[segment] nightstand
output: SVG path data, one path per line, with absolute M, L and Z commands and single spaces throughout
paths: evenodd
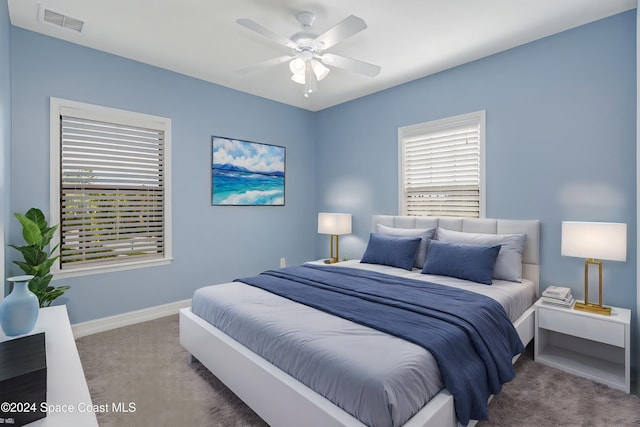
M 613 307 L 611 316 L 602 315 L 549 305 L 540 300 L 536 302 L 534 357 L 535 361 L 576 375 L 596 381 L 630 393 L 630 323 L 631 313 L 628 309 Z

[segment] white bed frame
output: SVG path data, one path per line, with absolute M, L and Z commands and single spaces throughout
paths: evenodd
M 180 344 L 194 357 L 198 360 L 271 426 L 276 427 L 297 427 L 302 425 L 310 427 L 365 426 L 361 422 L 331 402 L 228 336 L 192 312 L 190 308 L 180 310 Z M 540 223 L 536 220 L 519 220 L 419 217 L 373 215 L 372 227 L 379 223 L 392 227 L 405 228 L 420 228 L 441 227 L 457 231 L 498 234 L 527 233 L 523 257 L 523 277 L 533 281 L 539 295 L 539 271 Z M 403 426 L 405 427 L 455 427 L 459 425 L 455 413 L 452 395 L 445 388 Z M 534 332 L 534 308 L 530 307 L 514 324 L 521 339 L 525 345 L 532 340 Z

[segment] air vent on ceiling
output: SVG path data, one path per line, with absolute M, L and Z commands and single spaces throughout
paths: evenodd
M 46 22 L 57 26 L 63 28 L 71 30 L 79 33 L 83 30 L 84 22 L 82 21 L 48 9 L 41 5 L 39 5 L 39 20 L 42 22 Z

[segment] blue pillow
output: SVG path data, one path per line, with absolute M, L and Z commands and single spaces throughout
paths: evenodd
M 416 254 L 414 266 L 421 269 L 423 269 L 427 254 L 429 241 L 433 239 L 435 234 L 436 228 L 422 229 L 396 228 L 384 226 L 383 224 L 377 224 L 377 232 L 381 234 L 403 237 L 421 237 L 421 241 Z
M 402 237 L 387 235 L 376 233 L 371 233 L 366 250 L 361 260 L 361 263 L 378 264 L 387 265 L 402 268 L 408 270 L 412 270 L 414 263 L 418 246 L 421 241 L 421 237 Z
M 522 282 L 522 256 L 526 235 L 524 234 L 488 234 L 461 232 L 440 228 L 438 228 L 437 235 L 438 240 L 451 243 L 463 243 L 488 246 L 500 244 L 501 248 L 497 258 L 493 274 L 493 278 L 517 282 Z
M 433 240 L 430 243 L 425 264 L 422 273 L 449 276 L 473 281 L 484 284 L 491 285 L 492 281 L 493 272 L 501 245 L 487 246 L 462 243 L 450 243 Z

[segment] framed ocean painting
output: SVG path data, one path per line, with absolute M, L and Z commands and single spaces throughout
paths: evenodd
M 285 147 L 234 139 L 212 136 L 212 187 L 211 195 L 212 205 L 243 206 L 285 206 Z

